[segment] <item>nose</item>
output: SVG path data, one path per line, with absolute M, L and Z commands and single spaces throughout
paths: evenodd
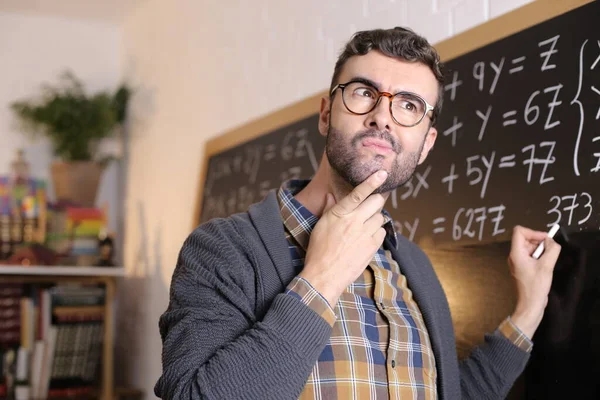
M 369 113 L 367 115 L 365 122 L 366 127 L 376 129 L 381 131 L 385 130 L 389 131 L 393 122 L 391 114 L 390 102 L 392 101 L 392 95 L 384 92 L 380 97 L 374 109 Z

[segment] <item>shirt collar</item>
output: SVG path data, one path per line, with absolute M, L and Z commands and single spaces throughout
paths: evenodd
M 288 180 L 281 185 L 278 191 L 278 199 L 282 220 L 287 231 L 305 251 L 307 251 L 310 234 L 314 228 L 319 219 L 301 204 L 294 196 L 307 186 L 310 180 Z M 386 220 L 383 226 L 386 231 L 386 236 L 391 242 L 394 248 L 397 244 L 397 234 L 395 230 L 393 220 L 387 211 L 383 210 L 382 212 Z

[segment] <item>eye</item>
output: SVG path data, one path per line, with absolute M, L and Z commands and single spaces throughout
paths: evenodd
M 409 111 L 416 111 L 417 107 L 412 103 L 408 101 L 402 101 L 401 103 L 401 107 L 402 107 Z
M 354 89 L 353 93 L 355 96 L 362 97 L 370 99 L 374 99 L 376 97 L 375 93 L 372 88 L 364 87 L 359 87 L 355 89 Z
M 423 112 L 425 106 L 419 99 L 412 96 L 408 94 L 404 94 L 402 95 L 397 95 L 393 103 L 393 107 L 400 110 L 404 112 L 415 113 L 419 113 Z
M 398 107 L 407 111 L 412 112 L 416 112 L 418 109 L 417 105 L 410 101 L 406 100 L 400 100 L 398 103 Z

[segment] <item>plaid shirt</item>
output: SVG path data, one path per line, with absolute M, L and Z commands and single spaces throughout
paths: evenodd
M 435 360 L 425 323 L 399 266 L 392 257 L 391 253 L 382 246 L 375 255 L 361 276 L 343 292 L 333 310 L 328 303 L 306 280 L 296 276 L 288 285 L 286 294 L 296 297 L 324 318 L 332 327 L 331 337 L 317 361 L 299 399 L 345 399 L 350 398 L 373 399 L 381 398 L 406 399 L 437 399 L 437 393 Z M 301 271 L 311 232 L 319 219 L 300 204 L 293 196 L 306 185 L 307 181 L 290 181 L 283 184 L 277 194 L 295 271 Z M 527 352 L 531 350 L 531 342 L 507 319 L 499 327 L 496 334 L 502 334 Z M 390 240 L 395 244 L 396 236 L 390 216 L 385 214 L 389 221 L 385 226 Z

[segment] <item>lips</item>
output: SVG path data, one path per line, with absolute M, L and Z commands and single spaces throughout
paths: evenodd
M 393 151 L 393 147 L 392 146 L 388 141 L 380 139 L 374 138 L 365 138 L 362 142 L 363 146 L 374 150 L 383 153 L 388 153 Z

